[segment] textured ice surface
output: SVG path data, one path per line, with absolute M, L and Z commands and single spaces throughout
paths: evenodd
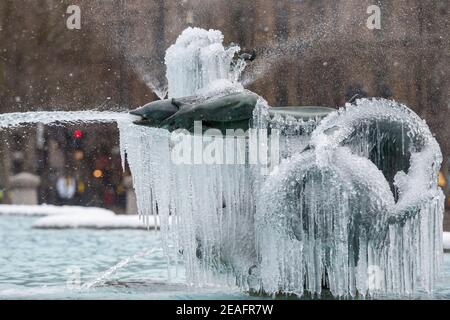
M 168 243 L 176 243 L 175 247 L 182 251 L 190 283 L 218 282 L 220 273 L 238 283 L 243 289 L 262 290 L 269 293 L 284 292 L 302 295 L 306 292 L 319 294 L 325 286 L 336 296 L 376 294 L 380 293 L 409 294 L 420 288 L 431 290 L 439 270 L 442 248 L 442 227 L 443 198 L 436 182 L 441 156 L 439 148 L 425 123 L 404 106 L 387 100 L 360 100 L 357 106 L 348 106 L 324 119 L 319 125 L 306 122 L 293 123 L 291 119 L 271 119 L 267 114 L 267 104 L 260 100 L 255 112 L 254 126 L 280 128 L 287 139 L 282 147 L 282 163 L 266 178 L 257 168 L 246 165 L 176 165 L 171 162 L 171 141 L 168 131 L 120 123 L 122 151 L 127 154 L 136 189 L 139 210 L 146 216 L 157 212 L 161 217 L 161 227 Z M 170 215 L 174 220 L 171 226 L 163 225 Z M 301 147 L 296 148 L 295 138 L 299 139 Z
M 261 265 L 262 286 L 265 291 L 272 292 L 283 291 L 301 295 L 306 291 L 319 294 L 324 286 L 336 296 L 382 293 L 405 294 L 414 292 L 420 287 L 428 291 L 432 289 L 439 270 L 442 250 L 442 229 L 443 195 L 437 184 L 437 174 L 442 159 L 439 147 L 424 121 L 403 105 L 392 101 L 375 100 L 359 100 L 356 106 L 350 105 L 326 117 L 312 134 L 310 149 L 283 162 L 278 170 L 268 178 L 258 199 L 257 216 L 257 232 Z
M 226 90 L 232 91 L 242 89 L 238 81 L 240 75 L 245 66 L 245 62 L 239 59 L 232 61 L 235 54 L 240 51 L 239 46 L 231 46 L 228 48 L 223 47 L 223 34 L 217 30 L 207 30 L 199 28 L 193 28 L 189 27 L 183 31 L 174 44 L 166 50 L 165 63 L 167 68 L 166 75 L 168 82 L 169 98 L 177 98 L 196 95 L 207 95 L 210 93 L 213 95 L 219 91 L 223 92 Z
M 130 125 L 128 121 L 119 121 L 122 155 L 127 155 L 137 195 L 139 212 L 145 216 L 159 213 L 165 242 L 181 250 L 189 281 L 197 284 L 217 281 L 219 273 L 246 289 L 273 293 L 318 294 L 326 287 L 336 296 L 361 295 L 382 293 L 407 294 L 421 287 L 431 291 L 439 269 L 442 247 L 442 226 L 443 196 L 437 185 L 437 174 L 441 160 L 440 150 L 427 125 L 406 106 L 387 100 L 361 100 L 329 115 L 318 125 L 319 120 L 305 121 L 285 116 L 270 116 L 267 103 L 261 98 L 256 105 L 252 127 L 281 131 L 280 152 L 281 164 L 275 167 L 269 176 L 262 175 L 257 165 L 175 165 L 171 160 L 171 141 L 168 131 Z M 244 65 L 231 63 L 237 47 L 223 49 L 221 32 L 188 28 L 166 54 L 167 76 L 169 83 L 169 97 L 221 95 L 230 90 L 241 90 L 237 78 Z M 173 219 L 172 225 L 167 224 L 170 215 Z
M 253 230 L 255 211 L 253 170 L 249 165 L 241 164 L 228 165 L 176 164 L 172 161 L 172 146 L 170 133 L 161 129 L 136 126 L 125 120 L 118 122 L 120 133 L 122 160 L 126 158 L 131 168 L 139 212 L 146 219 L 153 214 L 159 214 L 166 249 L 173 245 L 176 252 L 180 251 L 186 266 L 187 278 L 189 282 L 198 284 L 215 282 L 228 277 L 246 287 L 245 275 L 257 263 Z M 221 31 L 195 28 L 188 28 L 178 38 L 175 44 L 167 50 L 165 59 L 170 98 L 190 96 L 205 97 L 213 97 L 244 90 L 238 80 L 239 76 L 246 63 L 240 59 L 234 60 L 234 55 L 240 50 L 237 45 L 226 48 L 222 45 L 223 37 Z M 200 136 L 190 136 L 193 143 L 206 147 Z M 235 144 L 243 147 L 245 157 L 246 138 L 236 138 Z M 173 219 L 171 225 L 167 223 L 169 216 Z M 169 257 L 178 257 L 169 253 Z M 258 105 L 265 103 L 261 100 Z
M 302 295 L 306 292 L 319 293 L 326 287 L 335 295 L 408 294 L 420 289 L 432 290 L 441 261 L 443 196 L 437 185 L 437 174 L 442 157 L 438 146 L 424 121 L 403 105 L 387 100 L 359 100 L 356 106 L 349 105 L 320 121 L 304 121 L 286 117 L 269 117 L 267 102 L 260 98 L 255 109 L 252 127 L 278 129 L 281 133 L 281 164 L 267 177 L 261 174 L 258 166 L 242 165 L 176 165 L 171 160 L 172 145 L 169 131 L 133 125 L 127 114 L 110 112 L 49 112 L 6 114 L 0 115 L 0 126 L 4 128 L 27 123 L 82 122 L 117 122 L 120 130 L 122 158 L 129 162 L 137 195 L 139 211 L 147 225 L 154 226 L 154 215 L 158 214 L 168 260 L 184 259 L 189 282 L 197 284 L 227 281 L 239 285 L 245 290 L 263 290 L 268 293 L 289 292 Z M 246 146 L 247 140 L 240 141 Z
M 256 118 L 261 117 L 267 120 L 264 121 L 259 120 L 258 128 L 268 127 L 272 130 L 278 130 L 280 137 L 280 156 L 284 159 L 302 151 L 308 147 L 312 133 L 320 122 L 320 118 L 310 119 L 305 120 L 291 116 L 278 114 L 271 116 L 268 114 L 267 110 L 259 110 L 254 113 Z
M 267 180 L 258 200 L 257 221 L 262 282 L 264 290 L 268 292 L 290 292 L 302 295 L 305 289 L 313 293 L 320 293 L 327 274 L 327 285 L 335 295 L 356 294 L 356 285 L 360 288 L 366 284 L 366 267 L 359 262 L 362 254 L 370 254 L 371 250 L 380 245 L 380 234 L 387 219 L 386 214 L 387 208 L 393 203 L 388 184 L 383 182 L 383 176 L 371 162 L 359 157 L 353 157 L 347 148 L 343 148 L 333 153 L 334 161 L 330 166 L 324 167 L 319 166 L 314 151 L 310 150 L 285 161 Z M 369 175 L 376 182 L 372 184 L 364 183 Z M 378 265 L 377 261 L 369 261 L 375 258 L 367 256 L 367 263 Z

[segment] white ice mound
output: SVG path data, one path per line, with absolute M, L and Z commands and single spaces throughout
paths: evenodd
M 239 46 L 231 46 L 228 48 L 223 47 L 223 34 L 218 30 L 207 30 L 199 28 L 193 28 L 189 27 L 183 31 L 174 44 L 167 49 L 165 59 L 169 98 L 177 98 L 198 95 L 215 95 L 218 91 L 233 91 L 244 89 L 238 81 L 239 77 L 245 66 L 245 62 L 239 59 L 235 60 L 233 59 L 236 53 L 240 51 Z
M 43 204 L 41 205 L 12 205 L 2 204 L 0 207 L 0 215 L 28 216 L 45 216 L 68 215 L 75 215 L 81 213 L 98 216 L 110 216 L 115 215 L 113 211 L 103 208 L 92 207 L 74 206 L 60 206 Z
M 305 292 L 320 294 L 323 288 L 328 288 L 336 296 L 385 293 L 404 294 L 412 293 L 420 287 L 426 290 L 431 290 L 439 270 L 442 250 L 442 229 L 443 195 L 437 184 L 437 175 L 442 157 L 439 147 L 424 121 L 405 106 L 391 100 L 358 100 L 357 105 L 348 105 L 324 119 L 312 134 L 310 149 L 285 160 L 267 180 L 257 202 L 256 219 L 260 261 L 261 285 L 265 292 L 292 292 L 302 296 Z
M 113 213 L 111 214 L 96 214 L 82 211 L 75 214 L 65 215 L 59 215 L 49 216 L 36 220 L 33 224 L 33 228 L 42 229 L 81 229 L 79 228 L 88 229 L 105 229 L 109 230 L 114 229 L 154 229 L 156 225 L 156 217 L 150 217 L 150 222 L 146 225 L 143 224 L 138 215 L 117 215 Z

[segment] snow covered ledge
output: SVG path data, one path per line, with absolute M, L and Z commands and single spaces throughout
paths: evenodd
M 8 205 L 2 204 L 0 207 L 0 216 L 4 215 L 25 216 L 50 216 L 57 215 L 74 214 L 83 213 L 95 215 L 104 215 L 108 216 L 115 215 L 112 211 L 102 208 L 93 207 L 73 206 L 60 206 L 43 204 L 41 205 Z
M 102 208 L 93 207 L 71 206 L 39 205 L 0 205 L 0 216 L 18 216 L 41 217 L 33 223 L 33 228 L 46 229 L 63 229 L 76 228 L 99 229 L 155 229 L 155 217 L 148 217 L 148 224 L 143 222 L 137 215 L 117 215 L 112 211 Z
M 78 213 L 76 214 L 62 215 L 50 216 L 39 219 L 33 223 L 33 228 L 42 229 L 69 229 L 73 228 L 96 229 L 155 229 L 155 223 L 151 216 L 148 226 L 146 225 L 140 220 L 138 215 L 108 215 L 100 214 Z
M 444 252 L 449 253 L 450 253 L 450 232 L 443 232 L 443 248 Z

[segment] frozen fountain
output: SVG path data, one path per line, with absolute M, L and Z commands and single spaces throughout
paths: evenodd
M 413 293 L 420 288 L 431 291 L 439 270 L 442 248 L 441 239 L 442 229 L 443 195 L 437 184 L 437 174 L 442 159 L 439 147 L 424 121 L 402 104 L 382 99 L 362 100 L 332 113 L 326 108 L 270 108 L 260 96 L 256 102 L 249 122 L 252 130 L 267 130 L 279 134 L 279 158 L 266 170 L 261 170 L 262 164 L 176 164 L 166 160 L 172 157 L 174 135 L 164 129 L 136 126 L 120 122 L 122 150 L 127 154 L 137 192 L 140 210 L 143 215 L 159 213 L 167 242 L 171 241 L 182 251 L 189 281 L 197 284 L 230 280 L 245 290 L 270 293 L 320 294 L 324 287 L 337 296 Z M 176 98 L 194 96 L 188 104 L 203 106 L 210 96 L 215 102 L 234 93 L 246 91 L 238 84 L 236 73 L 242 70 L 242 62 L 232 63 L 231 57 L 238 49 L 224 49 L 220 32 L 195 29 L 187 29 L 167 52 L 166 60 L 169 84 L 169 97 Z M 205 120 L 211 115 L 180 108 L 183 117 L 190 115 L 190 121 Z M 249 132 L 246 153 L 251 153 Z M 178 128 L 191 129 L 184 121 Z M 199 144 L 206 143 L 194 134 L 191 139 L 199 139 Z M 148 105 L 148 112 L 158 105 Z M 167 223 L 169 216 L 173 217 L 172 224 Z
M 0 116 L 0 127 L 39 122 L 47 123 L 80 121 L 99 122 L 118 122 L 122 159 L 129 162 L 140 213 L 144 221 L 158 213 L 165 251 L 171 264 L 179 262 L 185 265 L 188 283 L 199 286 L 212 283 L 237 285 L 245 291 L 272 294 L 319 294 L 325 289 L 335 296 L 363 296 L 381 294 L 409 294 L 421 289 L 432 290 L 441 264 L 443 195 L 437 184 L 437 175 L 442 158 L 439 147 L 425 122 L 404 105 L 389 100 L 363 99 L 334 112 L 327 108 L 309 107 L 270 108 L 264 99 L 244 89 L 238 80 L 246 62 L 236 57 L 239 46 L 224 47 L 221 31 L 187 28 L 167 51 L 166 59 L 169 99 L 152 103 L 134 112 L 137 118 L 124 113 L 102 112 L 53 112 L 26 114 L 5 114 Z M 198 159 L 189 152 L 187 161 L 174 161 L 181 140 L 208 152 Z M 195 121 L 202 121 L 208 129 L 220 128 L 212 136 L 203 134 L 204 129 L 196 130 Z M 227 129 L 240 129 L 241 135 L 220 136 Z M 265 161 L 250 161 L 255 154 L 268 156 Z M 216 153 L 222 149 L 233 158 L 219 158 Z M 261 132 L 268 138 L 259 140 Z

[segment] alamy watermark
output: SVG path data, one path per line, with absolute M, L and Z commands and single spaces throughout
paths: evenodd
M 249 129 L 245 131 L 242 129 L 227 129 L 224 133 L 217 129 L 204 129 L 201 121 L 195 121 L 193 134 L 184 129 L 173 131 L 170 138 L 171 142 L 171 159 L 174 164 L 179 165 L 259 165 L 263 169 L 271 169 L 279 164 L 280 156 L 280 134 L 278 130 L 259 129 Z
M 66 14 L 70 15 L 66 18 L 66 27 L 70 30 L 81 30 L 81 8 L 77 5 L 69 5 L 66 10 Z M 371 30 L 381 30 L 381 9 L 379 5 L 369 5 L 366 11 L 369 16 L 367 19 L 366 24 L 367 28 Z M 187 19 L 188 23 L 192 23 L 191 18 L 189 18 L 189 12 Z
M 373 30 L 380 30 L 381 28 L 381 8 L 377 5 L 370 5 L 367 9 L 367 14 L 371 15 L 367 18 L 367 20 L 366 25 L 368 29 Z
M 69 16 L 66 21 L 66 27 L 70 30 L 75 30 L 73 29 L 80 30 L 81 28 L 81 10 L 79 6 L 77 5 L 70 5 L 69 7 L 68 5 L 66 12 Z

